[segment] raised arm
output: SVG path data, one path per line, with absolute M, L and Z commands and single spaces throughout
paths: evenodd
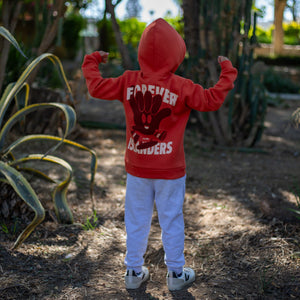
M 122 101 L 122 81 L 121 76 L 116 78 L 103 78 L 99 70 L 99 64 L 108 62 L 108 53 L 103 51 L 96 51 L 89 55 L 85 55 L 82 67 L 83 74 L 86 80 L 87 87 L 89 92 L 92 97 L 102 99 L 109 100 L 113 100 L 117 99 Z
M 219 56 L 218 61 L 221 66 L 221 73 L 218 82 L 212 87 L 208 89 L 204 89 L 201 85 L 193 83 L 191 80 L 185 87 L 186 102 L 187 106 L 193 109 L 200 111 L 215 111 L 219 109 L 223 103 L 228 93 L 234 86 L 234 82 L 237 76 L 237 69 L 233 67 L 229 59 L 223 56 Z

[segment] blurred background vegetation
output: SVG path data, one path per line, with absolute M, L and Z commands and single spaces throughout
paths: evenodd
M 299 16 L 299 0 L 271 0 L 263 1 L 241 0 L 216 0 L 212 1 L 172 0 L 178 8 L 177 16 L 168 11 L 163 16 L 182 35 L 187 45 L 187 55 L 184 63 L 176 73 L 190 78 L 208 88 L 216 82 L 219 70 L 215 57 L 221 54 L 229 57 L 239 70 L 239 74 L 234 91 L 229 95 L 225 106 L 220 112 L 207 114 L 193 113 L 191 117 L 194 129 L 209 132 L 213 127 L 214 140 L 217 144 L 247 146 L 254 146 L 261 136 L 264 126 L 264 119 L 269 103 L 274 104 L 274 98 L 268 96 L 273 93 L 288 93 L 299 94 L 300 31 Z M 55 53 L 62 61 L 69 81 L 78 80 L 83 55 L 101 49 L 110 52 L 110 63 L 103 68 L 104 76 L 118 76 L 127 69 L 138 69 L 137 50 L 140 37 L 147 24 L 141 17 L 142 6 L 139 0 L 5 0 L 0 0 L 0 23 L 15 36 L 25 54 L 31 59 L 46 52 Z M 4 40 L 0 39 L 1 54 L 0 69 L 0 89 L 4 89 L 8 83 L 16 80 L 28 61 Z M 42 86 L 46 81 L 52 89 L 60 88 L 61 82 L 58 73 L 53 66 L 41 65 L 27 81 L 35 87 Z M 265 3 L 274 8 L 274 19 L 266 26 L 262 21 L 266 11 Z M 125 8 L 121 18 L 116 13 L 121 4 Z M 284 11 L 289 11 L 291 16 L 290 20 L 284 20 Z M 263 64 L 263 68 L 254 68 L 258 62 Z M 149 16 L 154 18 L 155 11 L 148 11 Z
M 170 0 L 178 9 L 176 16 L 169 9 L 162 15 L 183 37 L 187 46 L 187 54 L 183 63 L 175 73 L 191 79 L 207 88 L 213 86 L 218 80 L 220 68 L 217 62 L 217 55 L 228 56 L 239 72 L 234 88 L 229 94 L 222 108 L 216 112 L 203 113 L 192 111 L 187 128 L 194 134 L 200 135 L 202 139 L 207 139 L 213 145 L 232 148 L 250 152 L 260 150 L 255 148 L 262 136 L 265 126 L 265 119 L 269 106 L 280 105 L 292 95 L 293 99 L 300 100 L 300 0 Z M 55 65 L 44 63 L 42 59 L 36 68 L 26 74 L 26 90 L 30 91 L 28 100 L 30 104 L 45 102 L 64 102 L 71 105 L 80 116 L 80 104 L 89 98 L 80 69 L 84 55 L 93 51 L 102 50 L 110 52 L 109 63 L 100 67 L 104 77 L 121 75 L 127 69 L 135 70 L 139 68 L 137 57 L 139 40 L 148 22 L 158 17 L 154 10 L 148 10 L 148 20 L 141 18 L 142 0 L 0 0 L 0 25 L 7 29 L 16 39 L 25 55 L 24 56 L 4 38 L 0 38 L 0 89 L 1 93 L 0 106 L 5 102 L 5 89 L 12 86 L 33 61 L 47 53 L 51 53 L 61 61 L 67 77 L 67 86 L 71 85 L 73 97 L 66 93 L 62 78 L 63 72 Z M 54 115 L 51 110 L 47 115 L 43 113 L 35 113 L 28 118 L 25 126 L 13 133 L 21 137 L 23 133 L 49 132 L 61 133 L 58 120 L 65 121 L 61 116 Z M 263 17 L 267 14 L 266 3 L 274 9 L 272 21 L 268 23 L 263 22 Z M 17 111 L 12 102 L 11 107 L 7 107 L 8 113 Z M 289 20 L 284 19 L 286 10 L 291 14 Z M 300 108 L 294 118 L 300 122 Z M 7 157 L 2 157 L 1 164 L 8 164 Z M 0 204 L 0 213 L 8 208 Z M 15 207 L 10 207 L 10 216 L 14 214 Z M 121 18 L 119 14 L 121 4 L 124 10 Z M 153 2 L 158 8 L 162 1 Z M 7 195 L 3 194 L 0 200 L 6 199 Z M 4 121 L 10 120 L 4 115 Z M 1 187 L 0 192 L 5 193 Z
M 284 39 L 284 44 L 289 45 L 299 45 L 300 43 L 300 25 L 297 21 L 293 21 L 289 23 L 283 23 Z M 261 43 L 272 44 L 273 38 L 274 25 L 269 26 L 268 28 L 264 28 L 264 27 L 258 25 L 257 28 L 257 38 L 259 43 Z

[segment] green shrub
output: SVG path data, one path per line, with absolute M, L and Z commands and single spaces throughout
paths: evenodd
M 289 23 L 283 23 L 284 37 L 284 44 L 291 45 L 299 45 L 300 43 L 300 25 L 296 22 L 291 22 Z M 261 26 L 257 26 L 256 29 L 256 34 L 257 40 L 259 43 L 263 43 L 270 44 L 272 43 L 273 36 L 274 24 L 267 29 L 262 28 Z
M 257 40 L 259 43 L 263 43 L 270 44 L 272 43 L 272 34 L 273 26 L 266 30 L 260 26 L 257 26 L 256 29 L 256 34 Z
M 72 131 L 76 124 L 76 114 L 73 108 L 69 105 L 62 103 L 46 103 L 28 104 L 29 86 L 26 82 L 26 80 L 33 70 L 44 60 L 50 60 L 57 68 L 66 86 L 71 98 L 71 91 L 63 70 L 60 60 L 53 54 L 45 53 L 33 60 L 25 69 L 16 82 L 8 84 L 0 100 L 0 181 L 11 185 L 20 198 L 29 206 L 33 209 L 35 215 L 33 220 L 23 231 L 19 236 L 14 244 L 13 249 L 18 248 L 44 218 L 45 212 L 43 207 L 35 192 L 28 181 L 22 173 L 29 172 L 55 184 L 52 194 L 55 210 L 59 222 L 64 223 L 73 223 L 73 215 L 67 203 L 67 199 L 66 195 L 69 184 L 71 182 L 73 170 L 68 162 L 56 156 L 51 155 L 57 148 L 63 144 L 69 145 L 90 153 L 92 158 L 91 161 L 91 196 L 95 172 L 96 172 L 97 159 L 95 153 L 91 150 L 84 146 L 66 139 L 67 135 Z M 26 122 L 25 116 L 40 109 L 54 109 L 61 110 L 64 116 L 64 129 L 62 137 L 41 134 L 25 135 L 12 142 L 11 132 L 14 125 Z M 47 162 L 65 169 L 63 180 L 57 181 L 50 178 L 49 175 L 42 172 L 38 169 L 39 164 Z M 52 145 L 46 153 L 28 154 L 28 145 L 36 141 Z M 0 27 L 0 34 L 14 45 L 17 50 L 25 56 L 14 38 L 4 27 Z M 8 109 L 15 99 L 17 110 L 7 117 Z M 16 148 L 21 148 L 23 151 L 16 152 Z
M 64 45 L 67 51 L 67 57 L 71 59 L 74 59 L 80 46 L 80 31 L 84 29 L 86 26 L 86 21 L 82 16 L 78 14 L 72 13 L 67 16 L 64 20 L 62 35 L 63 39 Z
M 173 17 L 166 16 L 164 19 L 175 28 L 178 33 L 184 38 L 184 23 L 181 16 Z
M 280 66 L 290 66 L 294 67 L 300 65 L 300 56 L 285 56 L 279 55 L 281 56 L 258 56 L 256 57 L 256 61 L 263 61 L 266 65 L 275 66 L 273 65 Z
M 27 58 L 21 55 L 15 47 L 10 47 L 8 59 L 6 66 L 7 71 L 5 75 L 4 82 L 4 86 L 6 86 L 11 82 L 13 82 L 17 80 L 20 74 L 24 71 L 26 62 L 27 62 Z M 31 55 L 30 52 L 25 49 L 24 52 L 28 57 Z
M 264 82 L 263 82 L 265 86 L 269 92 L 278 93 L 299 93 L 300 91 L 300 85 L 293 82 L 293 81 L 279 73 L 280 72 L 275 72 L 273 67 L 272 69 L 271 67 L 265 71 L 264 76 Z
M 129 18 L 131 19 L 126 19 L 122 21 L 119 21 L 120 27 L 123 37 L 123 39 L 126 45 L 130 45 L 134 48 L 137 49 L 139 41 L 144 30 L 146 26 L 146 22 L 141 22 L 136 18 Z
M 299 24 L 296 22 L 292 22 L 290 23 L 285 23 L 283 24 L 284 36 L 284 43 L 290 45 L 299 45 L 300 43 L 300 24 Z

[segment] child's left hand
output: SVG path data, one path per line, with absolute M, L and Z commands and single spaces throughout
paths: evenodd
M 107 63 L 108 59 L 109 53 L 101 50 L 99 52 L 101 56 L 102 60 L 102 63 Z

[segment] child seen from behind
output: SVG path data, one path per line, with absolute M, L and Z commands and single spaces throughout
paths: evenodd
M 185 267 L 184 248 L 184 226 L 183 205 L 185 193 L 186 171 L 183 140 L 186 126 L 191 110 L 206 111 L 216 111 L 221 107 L 237 76 L 237 71 L 226 57 L 219 56 L 218 61 L 221 66 L 221 73 L 218 81 L 213 87 L 206 89 L 188 79 L 173 74 L 185 58 L 186 48 L 184 41 L 174 28 L 162 19 L 157 19 L 145 28 L 140 41 L 138 51 L 138 61 L 141 69 L 137 71 L 126 71 L 120 76 L 116 78 L 103 78 L 98 67 L 100 63 L 106 63 L 108 59 L 108 53 L 101 50 L 85 56 L 82 69 L 90 95 L 95 98 L 110 100 L 118 100 L 123 103 L 126 119 L 126 142 L 125 165 L 127 176 L 125 206 L 125 223 L 127 236 L 126 241 L 127 248 L 125 262 L 127 270 L 125 276 L 125 284 L 127 289 L 136 289 L 149 278 L 149 271 L 144 265 L 143 257 L 146 251 L 155 200 L 160 225 L 167 269 L 167 284 L 170 291 L 179 290 L 195 280 L 195 273 L 193 269 Z

